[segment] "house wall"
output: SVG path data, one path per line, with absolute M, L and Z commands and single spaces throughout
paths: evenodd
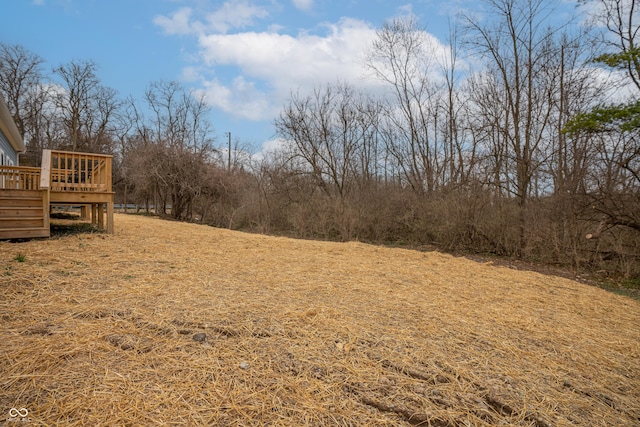
M 18 165 L 18 156 L 15 150 L 10 143 L 4 132 L 0 128 L 0 165 Z

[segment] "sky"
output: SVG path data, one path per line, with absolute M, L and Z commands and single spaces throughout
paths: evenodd
M 444 41 L 448 32 L 448 17 L 453 16 L 454 0 L 419 0 L 408 2 L 392 0 L 37 0 L 11 0 L 3 3 L 3 18 L 0 27 L 0 41 L 7 44 L 17 44 L 44 58 L 46 70 L 76 60 L 93 60 L 98 66 L 98 76 L 103 84 L 116 90 L 121 98 L 130 96 L 141 99 L 149 83 L 160 80 L 181 82 L 185 87 L 205 94 L 208 103 L 212 108 L 211 119 L 219 144 L 226 140 L 225 132 L 230 132 L 233 139 L 258 149 L 275 138 L 274 120 L 291 95 L 338 81 L 349 81 L 357 85 L 366 85 L 362 59 L 378 30 L 386 20 L 413 13 L 429 31 Z
M 441 43 L 445 45 L 450 20 L 454 18 L 456 9 L 469 0 L 208 0 L 12 0 L 3 2 L 3 18 L 0 27 L 0 41 L 7 44 L 18 44 L 43 58 L 47 69 L 76 60 L 92 60 L 97 64 L 102 84 L 115 89 L 122 99 L 130 95 L 140 100 L 150 82 L 178 80 L 187 88 L 204 94 L 212 110 L 211 119 L 219 145 L 226 140 L 225 132 L 230 132 L 233 138 L 258 150 L 275 139 L 274 119 L 293 93 L 303 93 L 328 83 L 347 81 L 357 86 L 371 84 L 362 65 L 362 59 L 379 29 L 386 20 L 411 14 Z

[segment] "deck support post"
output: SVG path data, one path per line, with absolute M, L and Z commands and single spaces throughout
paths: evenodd
M 106 204 L 107 210 L 107 217 L 106 222 L 107 220 L 107 226 L 106 230 L 108 234 L 113 234 L 114 232 L 114 205 L 113 201 Z
M 99 203 L 97 206 L 98 212 L 98 227 L 102 229 L 104 229 L 104 205 L 103 203 Z

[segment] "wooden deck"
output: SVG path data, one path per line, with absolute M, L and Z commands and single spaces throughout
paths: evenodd
M 49 213 L 52 205 L 80 206 L 83 216 L 109 233 L 114 233 L 113 215 L 114 195 L 112 188 L 112 156 L 99 154 L 44 150 L 41 168 L 0 166 L 0 239 L 46 237 L 50 235 Z

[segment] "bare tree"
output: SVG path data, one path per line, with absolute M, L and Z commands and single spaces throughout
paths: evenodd
M 521 255 L 526 248 L 527 206 L 533 188 L 532 183 L 539 164 L 539 150 L 546 137 L 553 108 L 549 101 L 552 87 L 549 83 L 549 76 L 544 71 L 559 29 L 549 27 L 547 23 L 554 12 L 554 3 L 543 0 L 485 0 L 486 9 L 495 19 L 483 23 L 472 17 L 466 17 L 471 36 L 467 44 L 487 60 L 488 73 L 483 85 L 494 85 L 492 92 L 504 101 L 495 103 L 491 108 L 501 109 L 500 117 L 493 112 L 496 140 L 501 142 L 499 148 L 505 156 L 500 158 L 506 168 L 504 176 L 507 190 L 515 197 L 519 211 L 520 242 L 518 250 Z
M 39 132 L 36 128 L 48 99 L 43 83 L 44 78 L 42 70 L 43 59 L 38 55 L 27 50 L 19 45 L 8 45 L 0 42 L 0 94 L 6 101 L 18 129 L 24 140 L 27 147 L 26 160 L 23 154 L 22 159 L 23 164 L 35 164 L 41 148 L 39 142 Z
M 61 65 L 55 68 L 54 72 L 61 80 L 63 90 L 59 92 L 57 96 L 56 105 L 62 114 L 64 124 L 67 127 L 70 139 L 70 149 L 75 152 L 80 148 L 84 148 L 85 141 L 83 141 L 82 128 L 84 121 L 88 114 L 92 96 L 99 87 L 99 80 L 97 76 L 97 65 L 91 61 L 73 61 L 67 64 Z
M 294 95 L 275 122 L 278 136 L 289 143 L 288 160 L 289 166 L 271 174 L 272 179 L 282 188 L 297 194 L 299 188 L 308 188 L 310 181 L 314 191 L 306 194 L 316 194 L 316 201 L 321 207 L 300 216 L 299 224 L 306 223 L 306 214 L 315 215 L 322 235 L 345 239 L 351 238 L 359 208 L 353 202 L 359 191 L 365 192 L 377 182 L 380 159 L 378 128 L 381 109 L 380 103 L 358 92 L 348 84 L 333 84 L 321 89 L 316 89 L 312 95 L 306 96 Z M 289 183 L 281 178 L 286 176 Z
M 103 86 L 98 86 L 90 101 L 90 108 L 88 108 L 81 127 L 85 136 L 87 150 L 93 152 L 112 153 L 116 148 L 112 146 L 115 142 L 116 120 L 116 114 L 119 109 L 123 107 L 123 102 L 117 97 L 117 93 L 114 89 Z
M 56 93 L 50 84 L 41 84 L 32 94 L 29 99 L 29 107 L 33 114 L 27 122 L 28 126 L 25 137 L 27 140 L 27 152 L 30 163 L 35 166 L 40 165 L 42 153 L 42 149 L 56 149 L 64 146 L 68 141 L 68 134 L 55 106 Z
M 45 61 L 37 55 L 28 51 L 23 47 L 19 45 L 8 45 L 0 42 L 0 93 L 5 99 L 9 107 L 11 113 L 21 135 L 25 135 L 26 131 L 25 121 L 29 119 L 33 113 L 30 107 L 30 98 L 40 84 L 43 78 L 41 65 Z
M 60 65 L 53 70 L 60 80 L 61 88 L 57 90 L 55 100 L 57 111 L 67 131 L 69 140 L 68 147 L 63 147 L 74 151 L 81 150 L 93 152 L 112 152 L 114 140 L 112 130 L 115 113 L 122 105 L 114 89 L 102 85 L 97 75 L 98 66 L 92 61 L 73 61 L 67 64 Z
M 604 63 L 611 67 L 624 71 L 629 79 L 637 89 L 640 89 L 640 47 L 637 39 L 639 30 L 638 21 L 640 9 L 635 0 L 580 0 L 580 3 L 588 5 L 590 13 L 596 27 L 605 29 L 600 34 L 600 40 L 607 52 L 595 58 L 597 62 Z
M 396 166 L 400 170 L 407 182 L 416 192 L 433 191 L 436 187 L 439 168 L 437 129 L 438 117 L 438 88 L 433 79 L 434 72 L 435 42 L 417 24 L 417 20 L 413 17 L 395 19 L 385 23 L 374 41 L 365 61 L 365 65 L 372 72 L 374 77 L 387 84 L 392 94 L 386 113 L 387 129 L 382 134 L 387 136 L 386 143 L 389 154 L 394 158 Z
M 604 52 L 593 59 L 594 63 L 604 66 L 620 75 L 621 70 L 624 78 L 618 80 L 619 88 L 626 92 L 626 97 L 622 103 L 612 103 L 605 99 L 589 110 L 577 112 L 567 123 L 566 129 L 573 140 L 586 140 L 593 153 L 594 161 L 585 179 L 585 207 L 584 216 L 591 222 L 592 230 L 587 236 L 598 242 L 592 246 L 594 257 L 599 258 L 598 265 L 613 258 L 623 264 L 630 260 L 637 268 L 638 238 L 640 230 L 640 140 L 638 133 L 640 129 L 640 50 L 637 44 L 637 39 L 640 28 L 637 23 L 639 10 L 634 0 L 585 0 L 594 19 L 596 30 L 600 30 L 599 39 Z M 625 272 L 630 275 L 634 269 L 627 268 Z
M 313 95 L 304 97 L 295 94 L 275 123 L 279 136 L 293 144 L 296 156 L 303 160 L 308 172 L 314 179 L 321 190 L 328 196 L 344 200 L 353 189 L 355 184 L 365 173 L 370 176 L 373 159 L 375 123 L 377 116 L 376 107 L 371 104 L 351 87 L 345 84 L 329 85 L 323 90 L 316 89 Z
M 469 112 L 465 105 L 464 92 L 461 88 L 464 76 L 459 67 L 460 44 L 459 37 L 459 28 L 455 25 L 450 25 L 448 42 L 448 49 L 444 56 L 439 60 L 442 74 L 445 82 L 444 91 L 440 105 L 444 115 L 440 131 L 443 138 L 442 180 L 443 185 L 450 185 L 454 186 L 468 184 L 476 162 L 477 145 L 470 141 L 469 128 Z
M 213 150 L 212 128 L 207 116 L 209 109 L 202 97 L 197 97 L 177 82 L 152 82 L 145 93 L 145 106 L 152 113 L 148 115 L 143 114 L 144 108 L 131 103 L 130 108 L 134 121 L 135 134 L 131 141 L 133 145 L 126 148 L 125 166 L 134 187 L 146 200 L 153 196 L 156 208 L 165 213 L 170 202 L 172 216 L 177 219 L 191 219 L 193 215 L 193 202 L 202 192 L 206 171 L 210 164 Z

